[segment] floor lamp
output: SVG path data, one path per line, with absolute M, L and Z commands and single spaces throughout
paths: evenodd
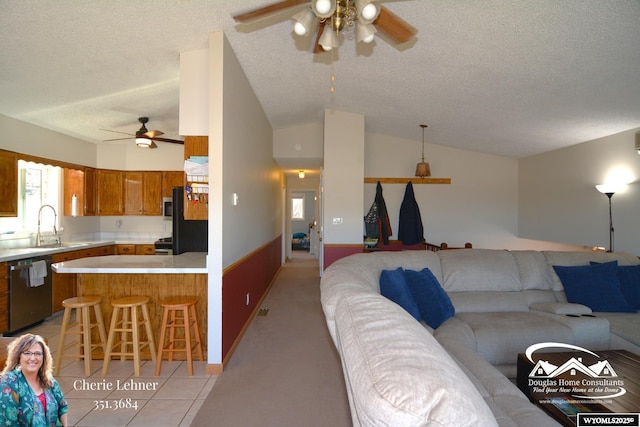
M 609 200 L 609 250 L 606 252 L 613 252 L 614 250 L 613 241 L 614 243 L 614 229 L 612 219 L 612 205 L 611 201 L 612 197 L 619 188 L 619 186 L 608 184 L 602 184 L 600 185 L 596 185 L 596 189 L 607 196 Z

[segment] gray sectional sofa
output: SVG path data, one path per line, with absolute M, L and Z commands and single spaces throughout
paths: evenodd
M 558 342 L 575 345 L 595 351 L 606 349 L 625 349 L 640 354 L 640 313 L 593 312 L 585 305 L 568 303 L 563 285 L 553 266 L 588 266 L 592 262 L 605 263 L 615 260 L 621 266 L 640 264 L 637 256 L 621 253 L 521 251 L 463 249 L 436 252 L 424 251 L 385 252 L 352 255 L 337 261 L 325 271 L 321 280 L 321 300 L 329 331 L 341 358 L 354 426 L 550 426 L 558 424 L 543 411 L 531 403 L 514 384 L 517 354 L 525 351 L 528 346 L 542 342 Z M 418 271 L 427 267 L 439 282 L 455 308 L 455 315 L 434 329 L 419 321 L 406 310 L 380 293 L 380 277 L 384 270 L 391 271 L 399 268 Z

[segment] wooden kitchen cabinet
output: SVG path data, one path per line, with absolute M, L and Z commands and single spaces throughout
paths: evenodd
M 155 245 L 153 244 L 141 244 L 139 245 L 135 245 L 135 251 L 136 255 L 155 255 Z
M 0 217 L 17 217 L 18 209 L 18 164 L 17 153 L 3 150 L 0 150 L 0 181 L 3 185 L 0 185 Z
M 92 168 L 75 169 L 65 168 L 64 171 L 64 215 L 69 216 L 73 216 L 73 196 L 76 195 L 76 205 L 75 216 L 94 216 L 96 213 L 95 187 L 96 177 L 96 169 Z
M 145 171 L 143 177 L 143 215 L 152 215 L 157 216 L 162 215 L 162 172 L 157 171 Z
M 96 205 L 97 207 L 96 194 L 96 169 L 88 167 L 84 169 L 84 193 L 85 191 L 84 200 L 84 214 L 87 216 L 95 216 L 97 212 Z
M 136 253 L 136 245 L 132 244 L 120 244 L 116 245 L 116 254 L 119 255 L 135 255 Z
M 124 179 L 123 172 L 114 170 L 97 169 L 96 174 L 96 209 L 98 215 L 124 215 L 124 201 L 123 197 L 124 185 Z
M 9 317 L 8 308 L 9 310 L 8 301 L 8 267 L 6 262 L 1 262 L 0 265 L 0 333 L 8 332 L 8 323 Z
M 64 216 L 84 216 L 85 214 L 84 210 L 85 188 L 84 170 L 64 168 L 64 189 L 63 193 L 64 207 Z M 75 206 L 75 213 L 73 209 L 74 205 L 73 200 L 74 195 L 76 199 Z
M 173 187 L 184 187 L 185 181 L 185 175 L 183 171 L 163 171 L 162 174 L 162 197 L 172 197 L 172 193 Z
M 185 160 L 192 156 L 208 156 L 208 136 L 185 136 L 184 152 Z M 204 203 L 200 202 L 196 203 L 192 203 L 186 199 L 186 195 L 182 195 L 185 197 L 184 210 L 184 220 L 208 220 L 208 203 Z M 188 176 L 187 178 L 187 185 L 189 185 Z
M 116 253 L 119 255 L 155 255 L 155 244 L 117 244 L 116 247 Z
M 99 256 L 114 255 L 115 253 L 115 245 L 107 245 L 103 246 L 84 249 L 77 251 L 78 258 L 82 258 Z
M 162 172 L 148 171 L 128 171 L 124 173 L 124 203 L 126 215 L 153 215 L 158 216 L 162 214 Z
M 63 309 L 62 302 L 65 299 L 77 296 L 77 285 L 76 274 L 63 274 L 52 271 L 52 314 Z M 78 258 L 78 251 L 70 251 L 52 255 L 52 263 L 68 261 Z

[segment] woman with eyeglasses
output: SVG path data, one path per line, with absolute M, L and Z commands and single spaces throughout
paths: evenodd
M 6 364 L 0 379 L 0 426 L 29 426 L 38 427 L 67 426 L 67 403 L 57 381 L 53 377 L 52 373 L 53 367 L 50 351 L 43 338 L 39 335 L 25 334 L 11 342 L 8 347 L 8 354 Z

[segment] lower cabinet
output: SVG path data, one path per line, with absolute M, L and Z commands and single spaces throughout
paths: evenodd
M 0 265 L 0 333 L 8 332 L 8 315 L 9 317 L 8 308 L 8 267 L 6 262 L 1 262 Z
M 76 274 L 58 273 L 52 271 L 52 312 L 54 313 L 63 309 L 62 302 L 65 299 L 77 296 L 77 291 Z M 52 255 L 52 262 L 55 263 L 73 260 L 78 258 L 78 251 L 71 251 Z
M 62 302 L 65 299 L 77 296 L 77 275 L 69 273 L 60 273 L 52 272 L 52 314 L 63 309 Z M 74 251 L 65 252 L 52 255 L 52 263 L 62 262 L 82 258 L 110 255 L 116 254 L 114 245 L 101 246 Z
M 155 244 L 117 244 L 116 247 L 116 253 L 119 255 L 155 255 Z

